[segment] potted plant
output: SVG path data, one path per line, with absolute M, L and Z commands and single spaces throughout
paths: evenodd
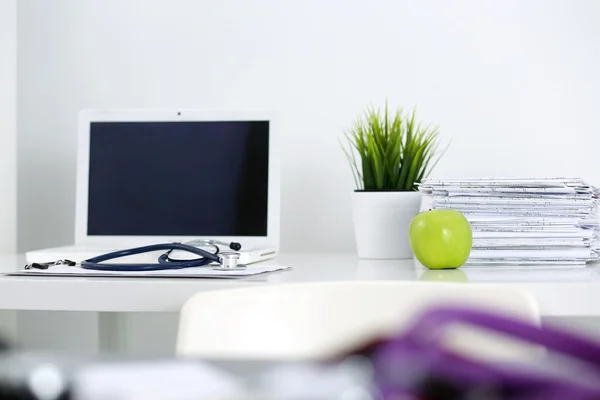
M 345 134 L 349 147 L 342 146 L 352 170 L 356 186 L 353 196 L 353 221 L 359 258 L 383 259 L 411 258 L 413 254 L 409 245 L 408 230 L 410 222 L 419 211 L 421 200 L 418 184 L 429 175 L 439 160 L 438 151 L 439 127 L 424 126 L 416 120 L 416 110 L 406 114 L 400 109 L 391 114 L 386 103 L 384 112 L 372 107 L 367 108 L 364 115 L 358 118 Z

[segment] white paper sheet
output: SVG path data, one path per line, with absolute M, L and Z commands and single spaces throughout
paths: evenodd
M 506 238 L 514 239 L 537 238 L 547 238 L 551 239 L 566 238 L 591 239 L 595 233 L 590 230 L 572 229 L 574 230 L 556 230 L 548 231 L 544 230 L 524 231 L 473 231 L 473 239 Z
M 525 239 L 506 238 L 502 239 L 473 239 L 473 249 L 504 249 L 512 248 L 525 249 L 544 249 L 558 247 L 566 247 L 589 248 L 590 241 L 585 239 L 579 239 L 575 240 L 571 239 L 551 238 L 533 238 Z
M 474 259 L 479 258 L 486 259 L 496 257 L 504 259 L 520 259 L 524 258 L 531 259 L 569 260 L 589 259 L 591 252 L 589 248 L 569 248 L 533 250 L 517 248 L 508 250 L 502 249 L 483 250 L 477 249 L 473 249 L 471 252 L 470 258 Z

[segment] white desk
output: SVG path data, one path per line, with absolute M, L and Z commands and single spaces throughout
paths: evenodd
M 542 316 L 600 316 L 600 264 L 579 269 L 509 270 L 482 270 L 464 269 L 452 271 L 430 271 L 418 266 L 411 260 L 359 260 L 355 254 L 283 254 L 276 259 L 279 264 L 292 266 L 293 270 L 234 280 L 131 278 L 18 277 L 0 276 L 0 309 L 11 310 L 79 311 L 108 312 L 178 312 L 183 302 L 193 294 L 200 291 L 284 283 L 357 280 L 395 280 L 414 281 L 433 280 L 464 281 L 468 284 L 487 285 L 511 285 L 528 289 L 538 299 Z M 21 269 L 24 264 L 23 256 L 0 256 L 0 273 Z

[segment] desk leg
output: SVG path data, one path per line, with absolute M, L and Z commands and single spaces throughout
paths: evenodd
M 0 310 L 0 340 L 10 346 L 17 343 L 17 312 L 8 310 Z
M 99 342 L 98 349 L 100 354 L 117 355 L 126 355 L 128 348 L 128 330 L 129 332 L 128 325 L 127 314 L 123 313 L 109 312 L 100 312 L 98 315 L 98 330 Z

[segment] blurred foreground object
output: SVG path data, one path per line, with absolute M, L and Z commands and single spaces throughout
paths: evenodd
M 388 337 L 403 331 L 415 317 L 437 305 L 468 306 L 473 305 L 539 324 L 538 304 L 530 292 L 511 287 L 469 285 L 440 282 L 415 282 L 378 280 L 374 281 L 343 281 L 282 284 L 200 292 L 190 297 L 181 308 L 176 351 L 178 356 L 215 360 L 219 359 L 289 361 L 318 361 L 334 357 L 371 340 L 375 337 Z M 463 327 L 448 331 L 446 344 L 465 353 L 490 359 L 523 358 L 528 352 L 521 344 Z
M 320 362 L 289 362 L 182 360 L 103 360 L 73 362 L 6 352 L 0 359 L 0 398 L 4 400 L 113 400 L 196 400 L 209 399 L 232 400 L 252 399 L 279 400 L 423 400 L 462 400 L 466 399 L 489 400 L 588 400 L 600 398 L 600 343 L 557 329 L 538 325 L 498 313 L 474 309 L 445 307 L 432 309 L 414 319 L 406 329 L 396 335 L 375 338 L 365 345 Z M 529 360 L 489 361 L 450 349 L 443 344 L 443 336 L 454 325 L 468 325 L 545 348 L 544 355 Z
M 541 327 L 516 319 L 475 309 L 439 308 L 428 312 L 401 335 L 376 343 L 366 352 L 374 367 L 374 386 L 380 394 L 382 399 L 422 399 L 435 400 L 440 399 L 515 400 L 519 399 L 536 400 L 567 400 L 600 399 L 600 342 L 593 342 L 583 337 L 550 327 Z M 454 324 L 469 325 L 541 346 L 546 350 L 544 356 L 516 362 L 485 362 L 450 350 L 441 343 L 442 334 Z

